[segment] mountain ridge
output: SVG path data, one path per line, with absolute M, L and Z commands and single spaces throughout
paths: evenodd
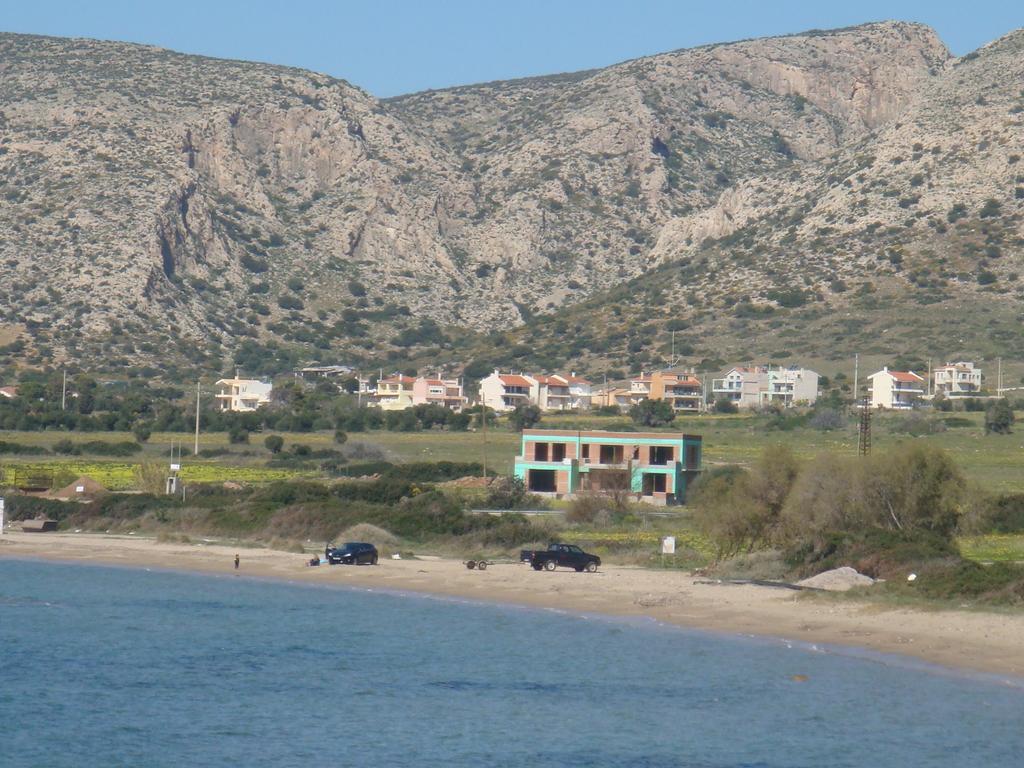
M 713 259 L 728 271 L 692 277 L 711 305 L 746 285 L 749 306 L 791 311 L 766 297 L 783 266 L 818 297 L 823 280 L 856 282 L 879 269 L 861 253 L 872 245 L 854 233 L 882 214 L 877 229 L 894 227 L 898 215 L 931 206 L 921 222 L 938 222 L 953 183 L 907 148 L 903 168 L 920 165 L 922 180 L 863 167 L 825 184 L 867 152 L 889 161 L 912 130 L 942 135 L 941 111 L 954 112 L 995 147 L 1018 146 L 1012 87 L 972 75 L 981 66 L 1019 75 L 999 50 L 1016 44 L 1019 30 L 955 60 L 932 29 L 912 22 L 876 22 L 856 27 L 714 44 L 633 59 L 597 70 L 461 86 L 378 99 L 344 80 L 284 66 L 191 56 L 151 46 L 0 34 L 0 257 L 10 280 L 0 291 L 7 331 L 26 342 L 25 363 L 101 359 L 110 366 L 150 363 L 226 368 L 239 356 L 280 367 L 300 358 L 372 363 L 409 358 L 454 364 L 485 356 L 500 364 L 530 359 L 499 350 L 556 321 L 550 315 L 612 296 L 619 286 L 684 260 Z M 1006 280 L 1020 259 L 1017 189 L 993 148 L 984 173 L 948 149 L 943 157 L 977 196 L 989 196 L 1000 178 L 1000 262 L 986 256 L 984 272 Z M 635 366 L 654 360 L 654 341 L 634 352 L 580 350 L 551 341 L 566 364 L 609 365 L 613 354 Z M 836 254 L 767 263 L 757 254 L 784 246 L 808 251 L 854 249 L 863 255 L 838 262 Z M 915 244 L 934 241 L 934 223 L 904 244 L 908 264 L 927 261 Z M 842 193 L 859 173 L 887 190 L 885 195 Z M 748 242 L 742 260 L 721 252 L 729 237 Z M 986 90 L 988 107 L 943 101 L 952 92 L 969 101 Z M 659 298 L 689 317 L 683 293 Z M 668 318 L 639 327 L 661 336 Z M 921 125 L 894 129 L 908 113 Z M 790 220 L 817 195 L 797 226 Z M 932 113 L 918 106 L 924 97 L 937 104 Z M 878 284 L 906 282 L 906 271 Z M 510 344 L 489 347 L 503 333 Z M 725 333 L 722 350 L 736 347 Z

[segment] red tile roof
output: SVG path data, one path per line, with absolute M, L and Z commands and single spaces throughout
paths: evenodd
M 530 381 L 522 376 L 516 375 L 499 375 L 499 379 L 504 386 L 523 387 L 529 388 L 533 385 Z
M 888 371 L 888 374 L 896 381 L 907 383 L 914 383 L 923 381 L 924 378 L 912 372 Z
M 395 383 L 410 384 L 414 382 L 415 378 L 403 375 L 388 377 L 381 379 L 381 383 Z
M 560 378 L 571 384 L 591 385 L 591 382 L 581 377 L 576 376 L 572 375 L 559 375 L 559 379 Z

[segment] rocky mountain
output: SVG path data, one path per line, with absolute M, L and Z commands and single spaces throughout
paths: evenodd
M 145 46 L 0 34 L 0 312 L 0 340 L 21 339 L 7 350 L 12 361 L 64 361 L 105 369 L 135 362 L 271 369 L 301 358 L 369 363 L 400 359 L 637 366 L 660 360 L 668 329 L 681 333 L 679 352 L 693 361 L 726 354 L 845 353 L 866 339 L 877 346 L 881 322 L 941 343 L 953 306 L 977 319 L 984 304 L 998 323 L 1018 313 L 1015 270 L 1021 267 L 1021 33 L 1012 34 L 963 59 L 953 59 L 933 31 L 918 24 L 883 24 L 718 45 L 657 55 L 594 71 L 433 91 L 381 101 L 337 79 L 295 69 L 187 56 Z

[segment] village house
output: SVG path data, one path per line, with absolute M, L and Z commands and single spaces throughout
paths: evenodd
M 962 362 L 949 363 L 933 370 L 934 395 L 941 395 L 952 399 L 977 396 L 982 386 L 982 371 L 971 362 Z
M 886 367 L 881 371 L 877 372 L 868 377 L 871 407 L 899 410 L 912 409 L 924 394 L 924 378 L 913 372 L 891 371 Z
M 236 374 L 235 378 L 218 380 L 215 385 L 221 389 L 215 396 L 216 408 L 223 411 L 244 412 L 251 412 L 270 402 L 270 397 L 273 387 L 272 383 L 253 379 L 243 379 Z
M 756 408 L 770 406 L 790 407 L 799 404 L 810 405 L 817 401 L 819 375 L 813 371 L 795 366 L 789 367 L 754 366 L 744 367 L 733 367 L 721 378 L 712 380 L 711 392 L 715 400 L 726 399 L 740 408 Z
M 480 381 L 480 399 L 484 405 L 498 412 L 505 412 L 513 410 L 520 405 L 535 405 L 545 411 L 585 410 L 591 406 L 592 394 L 590 382 L 574 374 L 503 374 L 496 370 Z
M 631 390 L 619 387 L 604 387 L 593 391 L 591 398 L 591 403 L 594 408 L 617 406 L 624 411 L 633 405 Z
M 639 501 L 662 505 L 684 503 L 688 488 L 700 475 L 702 458 L 702 437 L 677 433 L 622 433 L 597 431 L 523 430 L 521 454 L 515 460 L 514 473 L 531 493 L 557 498 L 571 497 L 579 493 L 625 493 Z
M 0 388 L 0 396 L 9 399 L 13 399 L 17 397 L 18 392 L 17 387 L 13 386 L 4 386 Z
M 457 379 L 430 378 L 421 376 L 416 378 L 413 384 L 412 395 L 413 405 L 430 404 L 439 405 L 455 412 L 461 412 L 468 399 L 464 396 L 462 382 Z
M 404 410 L 413 406 L 413 390 L 416 379 L 405 375 L 398 374 L 378 379 L 374 401 L 383 411 Z
M 354 369 L 348 366 L 342 365 L 331 365 L 327 366 L 309 366 L 297 369 L 293 371 L 293 376 L 306 380 L 347 378 L 353 375 Z
M 630 391 L 634 404 L 646 399 L 668 402 L 676 413 L 699 413 L 703 408 L 703 385 L 699 379 L 688 373 L 655 371 L 631 380 Z
M 500 413 L 511 411 L 520 406 L 532 404 L 539 405 L 539 394 L 540 384 L 530 376 L 519 374 L 502 374 L 497 370 L 480 381 L 480 401 L 486 407 Z

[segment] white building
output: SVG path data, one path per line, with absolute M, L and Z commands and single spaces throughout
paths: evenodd
M 982 371 L 971 362 L 962 362 L 947 363 L 947 364 L 934 370 L 933 374 L 934 390 L 935 395 L 942 394 L 948 398 L 969 397 L 976 397 L 982 386 Z
M 761 394 L 764 404 L 789 407 L 795 404 L 812 405 L 817 400 L 819 375 L 815 372 L 807 369 L 792 367 L 788 368 L 771 369 L 768 371 L 767 390 Z
M 497 370 L 480 381 L 480 400 L 484 406 L 498 412 L 509 412 L 522 405 L 534 404 L 539 406 L 540 383 L 532 377 L 520 374 L 502 374 Z
M 216 384 L 220 389 L 215 397 L 218 409 L 224 411 L 246 412 L 255 411 L 261 406 L 269 403 L 273 387 L 272 383 L 251 379 L 243 379 L 237 378 L 217 380 Z
M 741 408 L 755 408 L 773 405 L 788 407 L 798 404 L 812 405 L 817 399 L 819 376 L 816 372 L 798 367 L 751 366 L 747 367 L 736 367 L 727 372 L 723 378 L 712 380 L 712 393 L 715 400 L 726 398 Z
M 751 367 L 734 367 L 725 374 L 723 378 L 712 380 L 712 395 L 715 400 L 726 399 L 730 401 L 740 408 L 756 408 L 762 404 L 761 393 L 768 391 L 768 369 L 764 366 L 755 366 Z
M 872 408 L 882 408 L 898 410 L 907 410 L 913 408 L 915 403 L 924 395 L 924 387 L 925 379 L 914 372 L 891 371 L 886 367 L 868 377 L 870 394 L 870 400 Z

